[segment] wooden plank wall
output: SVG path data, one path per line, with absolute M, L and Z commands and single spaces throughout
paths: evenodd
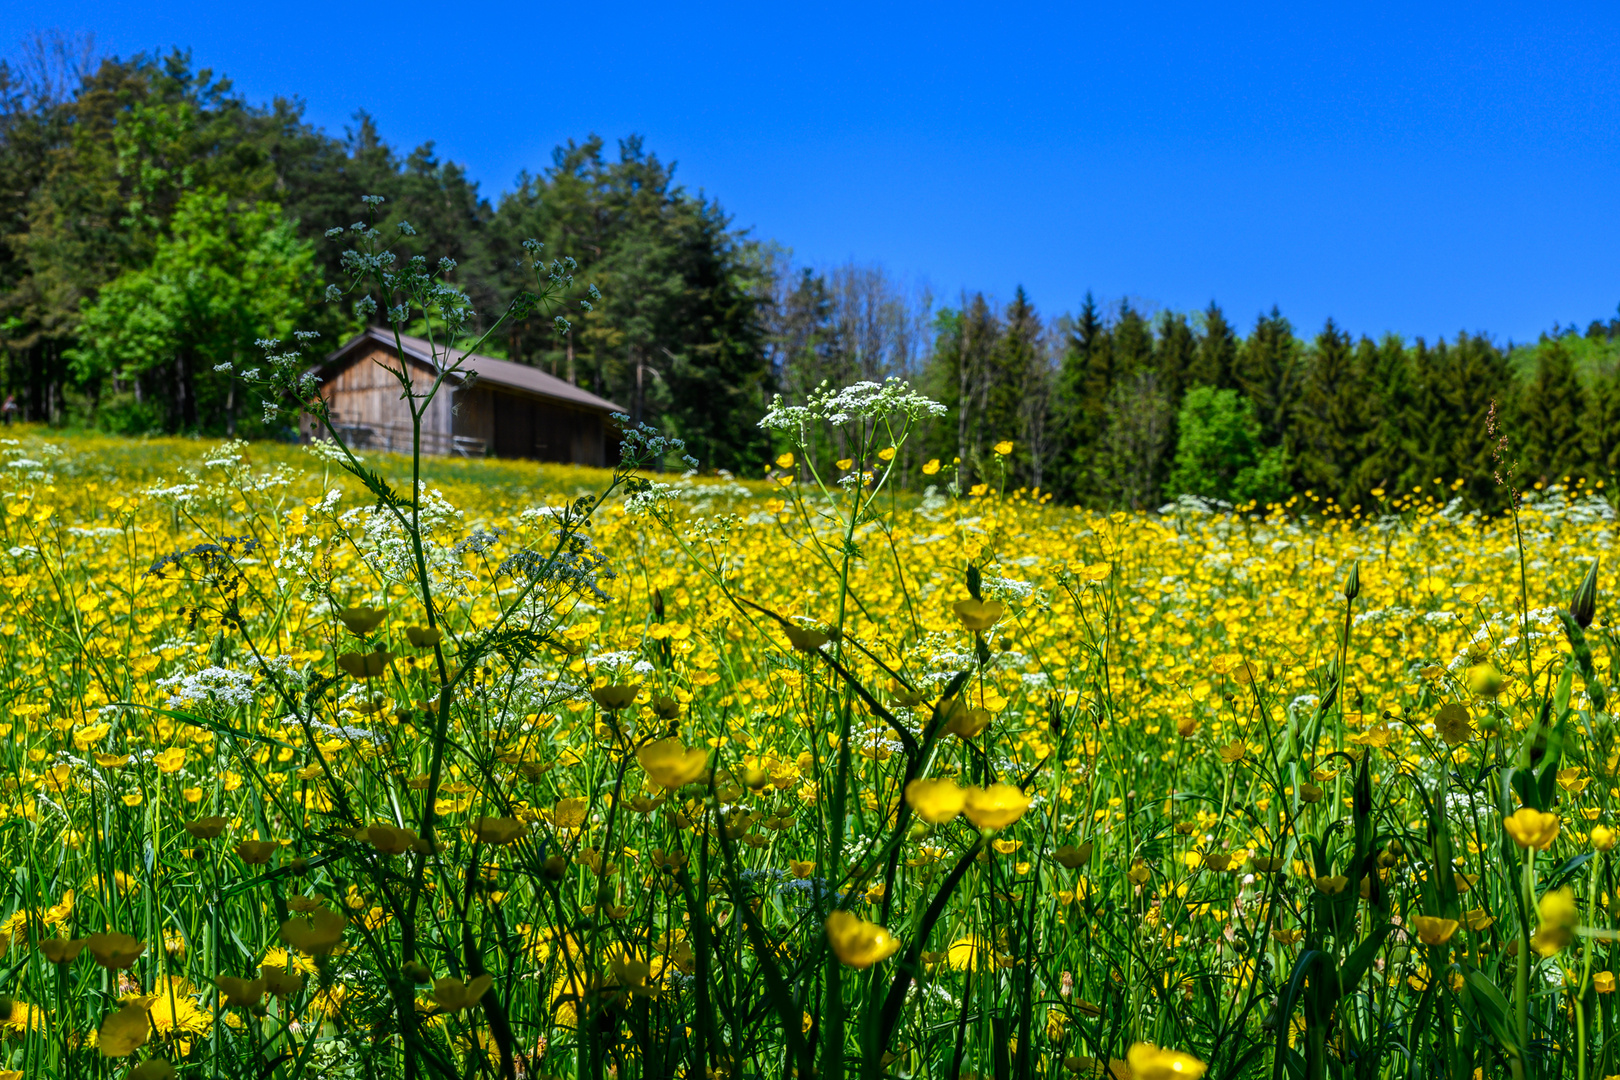
M 382 366 L 398 372 L 400 361 L 392 350 L 379 346 L 364 353 L 328 376 L 321 389 L 330 406 L 336 423 L 345 426 L 355 425 L 384 429 L 391 427 L 409 429 L 410 419 L 396 376 Z M 423 432 L 437 441 L 447 440 L 452 428 L 452 394 L 447 386 L 433 401 L 423 419 Z M 420 393 L 431 386 L 433 375 L 427 365 L 410 360 L 410 375 Z

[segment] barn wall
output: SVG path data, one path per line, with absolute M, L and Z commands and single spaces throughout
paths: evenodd
M 402 452 L 410 450 L 410 416 L 396 377 L 378 365 L 399 371 L 400 360 L 392 349 L 379 346 L 362 352 L 335 372 L 329 372 L 321 388 L 338 426 L 353 431 L 363 444 Z M 430 405 L 422 422 L 424 450 L 437 453 L 446 452 L 452 425 L 451 392 L 446 386 Z M 431 386 L 434 374 L 428 366 L 412 359 L 408 361 L 411 377 L 420 394 Z
M 436 454 L 477 452 L 473 443 L 453 444 L 453 438 L 476 440 L 493 456 L 601 466 L 612 460 L 607 419 L 603 414 L 523 392 L 485 384 L 466 389 L 443 388 L 423 418 L 423 452 Z M 361 351 L 338 369 L 325 374 L 321 392 L 330 405 L 335 423 L 359 446 L 409 452 L 411 421 L 396 378 L 378 364 L 397 370 L 400 360 L 391 347 L 378 345 Z M 432 383 L 433 373 L 427 365 L 407 357 L 413 381 L 423 390 Z

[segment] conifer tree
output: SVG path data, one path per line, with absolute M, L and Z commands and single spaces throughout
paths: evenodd
M 1096 453 L 1107 425 L 1107 401 L 1116 377 L 1111 331 L 1104 321 L 1092 294 L 1088 292 L 1078 316 L 1066 323 L 1054 411 L 1058 434 L 1056 445 L 1058 465 L 1054 479 L 1059 496 L 1071 502 L 1096 497 L 1094 482 L 1098 471 Z
M 1506 497 L 1496 478 L 1509 479 L 1508 470 L 1520 460 L 1524 444 L 1523 433 L 1511 425 L 1514 387 L 1507 357 L 1486 338 L 1462 332 L 1452 346 L 1442 339 L 1431 349 L 1419 338 L 1413 350 L 1417 389 L 1414 412 L 1421 420 L 1414 486 L 1463 480 L 1462 490 L 1473 505 L 1502 506 Z M 1487 432 L 1487 419 L 1493 407 L 1508 436 L 1507 459 L 1500 468 L 1493 454 L 1496 442 Z M 1522 483 L 1522 469 L 1515 473 L 1515 480 Z
M 1270 447 L 1282 446 L 1291 458 L 1295 455 L 1297 439 L 1294 423 L 1301 376 L 1300 350 L 1289 323 L 1274 306 L 1270 314 L 1260 316 L 1253 331 L 1238 352 L 1236 374 L 1237 387 L 1252 404 L 1263 442 Z
M 1587 465 L 1584 471 L 1589 479 L 1602 482 L 1606 489 L 1613 490 L 1620 479 L 1620 365 L 1611 364 L 1598 372 L 1586 397 L 1583 425 L 1585 436 L 1584 451 Z
M 1523 387 L 1514 413 L 1522 455 L 1520 474 L 1528 482 L 1533 478 L 1549 483 L 1562 482 L 1567 475 L 1584 473 L 1584 434 L 1585 392 L 1577 375 L 1570 351 L 1561 337 L 1545 341 L 1538 350 L 1534 376 Z
M 1395 334 L 1386 334 L 1378 343 L 1364 336 L 1357 345 L 1356 361 L 1360 376 L 1372 400 L 1373 428 L 1360 462 L 1352 474 L 1357 497 L 1366 500 L 1374 489 L 1395 490 L 1414 484 L 1417 432 L 1423 425 L 1414 412 L 1416 389 L 1411 355 L 1402 340 Z M 1352 502 L 1346 509 L 1354 509 L 1357 503 Z M 1361 504 L 1371 508 L 1372 502 Z
M 1299 412 L 1299 446 L 1295 464 L 1300 482 L 1324 496 L 1332 496 L 1343 508 L 1358 504 L 1363 493 L 1357 490 L 1355 474 L 1368 449 L 1376 423 L 1371 388 L 1365 382 L 1348 334 L 1342 331 L 1330 318 L 1313 344 L 1304 377 Z
M 1200 314 L 1201 330 L 1197 341 L 1196 356 L 1187 376 L 1188 385 L 1205 385 L 1220 388 L 1237 388 L 1236 369 L 1239 343 L 1235 331 L 1225 318 L 1222 309 L 1212 300 L 1208 307 Z

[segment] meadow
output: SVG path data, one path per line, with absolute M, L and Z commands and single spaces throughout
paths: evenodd
M 840 421 L 852 454 L 825 478 L 788 452 L 765 479 L 649 472 L 664 447 L 641 442 L 614 472 L 426 458 L 413 496 L 412 459 L 311 447 L 6 431 L 0 443 L 0 866 L 0 1077 L 609 1077 L 1136 1077 L 1605 1077 L 1619 1072 L 1613 990 L 1615 735 L 1610 713 L 1614 512 L 1603 490 L 1528 490 L 1515 516 L 1470 512 L 1439 482 L 1348 516 L 1309 496 L 1251 513 L 1189 500 L 1154 515 L 1082 512 L 987 481 L 960 492 L 947 463 L 925 493 L 892 490 L 885 471 L 917 412 L 900 390 L 874 390 L 788 421 Z

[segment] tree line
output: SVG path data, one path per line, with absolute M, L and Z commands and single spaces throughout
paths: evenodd
M 486 319 L 522 285 L 523 241 L 536 238 L 603 294 L 562 336 L 543 315 L 506 323 L 484 351 L 549 371 L 620 403 L 632 416 L 681 437 L 705 465 L 759 476 L 778 451 L 756 425 L 773 393 L 796 398 L 819 383 L 906 377 L 951 407 L 900 460 L 912 484 L 928 483 L 922 463 L 941 460 L 951 481 L 1037 488 L 1067 502 L 1152 508 L 1185 493 L 1239 503 L 1305 498 L 1371 508 L 1375 493 L 1452 490 L 1481 505 L 1501 502 L 1496 477 L 1511 468 L 1520 486 L 1572 477 L 1611 483 L 1620 458 L 1620 319 L 1554 329 L 1519 347 L 1468 330 L 1434 342 L 1353 335 L 1333 322 L 1302 334 L 1275 308 L 1240 327 L 1217 304 L 1189 313 L 1085 296 L 1077 311 L 1048 318 L 1020 288 L 1007 303 L 965 292 L 944 302 L 872 265 L 802 266 L 784 249 L 739 229 L 717 200 L 679 184 L 673 167 L 632 136 L 611 149 L 597 135 L 557 147 L 549 162 L 492 200 L 429 143 L 402 154 L 362 112 L 340 138 L 311 125 L 294 99 L 251 104 L 185 53 L 101 58 L 87 41 L 40 35 L 0 68 L 0 382 L 28 419 L 120 430 L 278 435 L 240 395 L 234 372 L 260 352 L 256 342 L 314 328 L 332 349 L 365 324 L 352 307 L 322 302 L 325 285 L 341 280 L 342 245 L 323 234 L 360 216 L 362 195 L 382 195 L 383 228 L 410 223 L 413 253 L 454 260 L 452 278 Z M 844 453 L 825 447 L 828 468 Z

